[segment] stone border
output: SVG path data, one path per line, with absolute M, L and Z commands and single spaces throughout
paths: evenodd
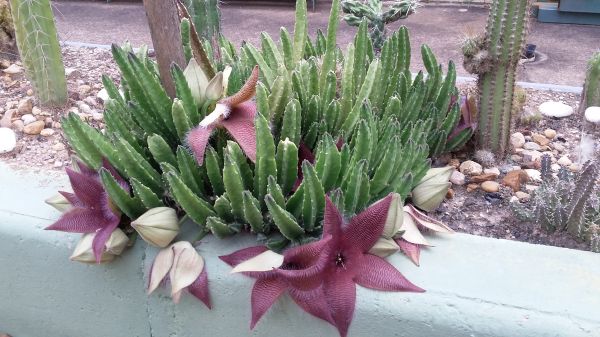
M 197 249 L 206 258 L 213 308 L 211 312 L 191 296 L 185 296 L 178 306 L 172 305 L 166 289 L 147 297 L 144 291 L 147 272 L 157 250 L 139 243 L 110 265 L 90 266 L 68 261 L 68 257 L 78 239 L 77 235 L 43 231 L 43 227 L 58 217 L 59 213 L 42 204 L 44 199 L 66 184 L 66 176 L 56 173 L 15 171 L 0 162 L 0 272 L 0 331 L 16 336 L 113 337 L 216 336 L 337 336 L 333 328 L 299 310 L 287 296 L 279 300 L 251 333 L 249 329 L 251 280 L 241 275 L 229 275 L 230 269 L 216 257 L 256 243 L 252 237 L 224 240 L 204 239 Z M 356 313 L 348 336 L 409 336 L 413 337 L 514 336 L 594 337 L 600 330 L 600 254 L 461 234 L 430 239 L 437 247 L 423 251 L 419 269 L 398 253 L 389 259 L 412 281 L 428 291 L 423 294 L 377 292 L 358 287 Z

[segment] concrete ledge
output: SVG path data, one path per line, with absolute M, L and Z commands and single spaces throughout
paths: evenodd
M 165 289 L 147 298 L 144 292 L 146 274 L 156 251 L 139 243 L 115 262 L 105 266 L 87 266 L 69 261 L 68 257 L 77 239 L 76 235 L 42 231 L 58 214 L 42 204 L 42 200 L 66 182 L 64 177 L 15 172 L 0 163 L 0 331 L 20 337 L 58 336 L 65 337 L 200 336 L 337 336 L 332 327 L 303 313 L 288 297 L 279 300 L 253 331 L 249 330 L 251 280 L 241 275 L 229 275 L 229 268 L 216 257 L 253 244 L 253 237 L 226 240 L 204 239 L 199 248 L 207 263 L 213 308 L 210 312 L 198 301 L 186 295 L 178 306 L 172 304 Z M 594 337 L 600 330 L 600 254 L 457 234 L 448 238 L 440 237 L 430 240 L 439 247 L 422 252 L 422 267 L 417 268 L 399 253 L 390 259 L 409 279 L 427 290 L 426 294 L 386 293 L 358 288 L 356 312 L 349 336 L 407 336 L 411 337 L 486 336 L 535 336 Z

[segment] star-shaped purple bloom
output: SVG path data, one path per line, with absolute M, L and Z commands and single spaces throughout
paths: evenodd
M 92 246 L 94 254 L 98 263 L 100 262 L 101 256 L 105 249 L 106 242 L 110 237 L 112 233 L 119 225 L 121 216 L 120 212 L 112 203 L 108 195 L 103 186 L 98 172 L 88 167 L 82 163 L 76 162 L 79 172 L 68 168 L 66 170 L 68 176 L 74 193 L 59 191 L 69 202 L 73 207 L 62 215 L 56 222 L 44 229 L 49 230 L 53 230 L 78 233 L 96 233 Z M 109 171 L 123 189 L 129 192 L 129 186 L 125 181 L 110 164 L 107 160 L 103 160 L 103 168 Z
M 284 291 L 288 291 L 293 300 L 307 312 L 330 323 L 336 327 L 342 337 L 346 336 L 353 316 L 356 297 L 356 284 L 372 289 L 386 291 L 409 291 L 420 292 L 424 291 L 407 280 L 403 275 L 384 259 L 368 253 L 382 234 L 391 200 L 390 195 L 365 210 L 346 223 L 333 203 L 327 197 L 324 219 L 323 238 L 317 242 L 292 248 L 284 252 L 284 261 L 282 267 L 266 272 L 254 272 L 245 274 L 257 279 L 252 292 L 252 327 Z M 220 258 L 224 261 L 234 266 L 265 251 L 265 247 L 251 247 Z

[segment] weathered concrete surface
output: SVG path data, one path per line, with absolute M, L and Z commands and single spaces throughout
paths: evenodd
M 166 288 L 147 298 L 144 292 L 145 278 L 157 249 L 144 249 L 140 242 L 115 263 L 104 266 L 87 266 L 67 261 L 77 236 L 43 231 L 43 227 L 59 215 L 42 204 L 43 199 L 65 184 L 64 176 L 45 176 L 17 173 L 0 164 L 0 241 L 0 330 L 18 337 L 57 336 L 65 337 L 200 336 L 336 336 L 335 330 L 330 326 L 302 312 L 287 296 L 279 300 L 263 318 L 254 331 L 249 331 L 251 279 L 239 275 L 229 275 L 230 268 L 216 257 L 256 243 L 251 237 L 226 240 L 204 239 L 197 248 L 206 260 L 213 310 L 207 309 L 198 301 L 186 294 L 179 305 L 172 304 Z M 358 287 L 356 312 L 349 336 L 457 337 L 476 336 L 596 337 L 600 327 L 600 254 L 459 234 L 431 239 L 437 247 L 425 250 L 421 257 L 421 267 L 416 267 L 398 253 L 389 260 L 412 281 L 428 291 L 423 294 L 379 292 Z
M 590 26 L 538 23 L 532 18 L 531 32 L 528 42 L 538 45 L 538 51 L 548 56 L 545 61 L 528 64 L 519 76 L 519 81 L 581 86 L 584 80 L 587 61 L 600 46 L 600 26 Z M 123 2 L 111 2 L 53 1 L 60 38 L 64 40 L 102 44 L 119 43 L 129 39 L 135 45 L 151 43 L 145 15 L 141 3 Z M 459 75 L 464 76 L 469 75 L 461 66 L 460 44 L 466 34 L 478 33 L 484 29 L 487 16 L 487 9 L 479 6 L 448 6 L 426 5 L 408 18 L 392 24 L 390 29 L 397 29 L 402 23 L 409 28 L 413 47 L 412 70 L 423 69 L 418 47 L 425 42 L 431 47 L 441 63 L 446 64 L 450 59 L 455 61 Z M 278 37 L 280 27 L 284 26 L 293 33 L 294 5 L 287 1 L 278 6 L 271 3 L 264 5 L 238 2 L 222 6 L 223 33 L 238 45 L 243 39 L 257 44 L 260 32 L 265 31 L 274 37 Z M 318 28 L 326 29 L 331 2 L 320 1 L 315 12 L 308 12 L 309 30 L 313 36 Z M 342 22 L 339 31 L 339 42 L 342 47 L 352 40 L 356 29 Z

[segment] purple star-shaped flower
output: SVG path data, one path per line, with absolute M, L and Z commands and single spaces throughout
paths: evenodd
M 257 279 L 252 292 L 252 327 L 286 289 L 295 302 L 307 312 L 330 323 L 336 327 L 342 337 L 346 336 L 353 316 L 356 297 L 356 284 L 373 289 L 385 291 L 409 291 L 420 292 L 424 291 L 407 280 L 403 275 L 384 259 L 368 253 L 382 234 L 392 196 L 388 196 L 365 210 L 346 223 L 333 203 L 327 197 L 324 219 L 323 238 L 317 242 L 292 248 L 284 252 L 284 261 L 282 267 L 266 272 L 254 272 L 246 274 Z M 265 251 L 265 247 L 251 247 L 220 258 L 224 261 L 234 266 Z
M 62 215 L 56 222 L 44 229 L 51 230 L 79 233 L 92 233 L 96 232 L 92 246 L 94 254 L 98 263 L 99 263 L 107 241 L 120 222 L 121 214 L 119 210 L 113 205 L 102 185 L 99 173 L 80 162 L 75 162 L 79 172 L 66 167 L 66 171 L 68 176 L 74 193 L 59 191 L 69 202 L 73 207 Z M 103 168 L 109 171 L 124 190 L 129 191 L 129 186 L 125 181 L 110 164 L 107 160 L 103 160 Z

